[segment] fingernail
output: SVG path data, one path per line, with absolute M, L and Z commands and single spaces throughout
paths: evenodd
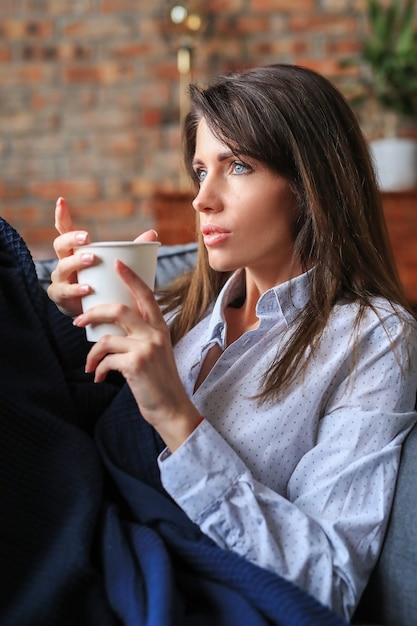
M 85 295 L 89 293 L 90 289 L 89 285 L 85 284 L 81 284 L 78 286 L 78 290 L 80 295 Z
M 157 239 L 158 237 L 159 239 L 159 234 L 155 229 L 151 229 L 154 233 Z
M 86 243 L 88 237 L 88 233 L 83 231 L 81 231 L 76 233 L 75 238 L 77 242 L 77 243 L 82 244 Z
M 78 316 L 74 318 L 72 322 L 74 326 L 78 326 L 80 321 L 82 317 L 82 315 L 78 315 Z
M 94 255 L 91 253 L 85 252 L 80 255 L 81 257 L 81 261 L 86 264 L 90 264 L 94 259 Z

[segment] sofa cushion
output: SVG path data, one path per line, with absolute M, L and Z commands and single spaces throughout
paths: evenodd
M 155 283 L 156 288 L 163 287 L 179 275 L 191 270 L 195 266 L 197 254 L 197 242 L 168 246 L 161 246 L 159 250 Z

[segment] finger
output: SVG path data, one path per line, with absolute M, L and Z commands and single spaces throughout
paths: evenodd
M 146 231 L 137 237 L 134 241 L 137 242 L 145 241 L 151 242 L 158 241 L 159 237 L 158 232 L 152 229 L 147 231 Z
M 64 198 L 60 197 L 56 202 L 55 217 L 55 226 L 59 233 L 63 234 L 67 232 L 77 230 L 73 222 L 66 202 Z
M 159 326 L 163 319 L 159 306 L 155 299 L 154 293 L 144 282 L 140 277 L 121 261 L 117 259 L 115 266 L 116 271 L 120 277 L 130 290 L 136 302 L 138 310 L 144 320 L 155 326 Z
M 128 370 L 134 367 L 134 357 L 127 352 L 117 350 L 114 352 L 109 352 L 99 361 L 89 370 L 86 363 L 86 373 L 90 373 L 94 372 L 94 382 L 99 383 L 104 381 L 109 373 L 113 371 L 119 371 L 123 376 L 126 369 Z
M 47 292 L 50 299 L 64 308 L 66 303 L 92 293 L 92 289 L 88 284 L 74 282 L 70 283 L 64 283 L 58 286 L 52 283 L 48 286 Z M 70 315 L 77 314 L 79 307 L 78 308 Z
M 89 236 L 87 231 L 72 231 L 67 233 L 66 233 L 59 236 L 54 240 L 53 245 L 55 252 L 59 259 L 67 257 L 73 254 L 74 250 L 79 247 L 88 243 L 89 243 Z
M 61 197 L 57 200 L 55 212 L 55 227 L 61 235 L 55 239 L 53 245 L 56 253 L 59 259 L 72 255 L 75 248 L 89 243 L 89 236 L 87 231 L 81 230 L 77 230 L 73 222 L 66 202 L 64 198 Z
M 79 315 L 73 320 L 73 324 L 78 327 L 85 327 L 89 325 L 108 324 L 114 324 L 121 328 L 127 335 L 132 334 L 139 335 L 145 326 L 144 322 L 138 313 L 127 306 L 122 304 L 99 304 L 91 307 L 86 311 Z
M 81 311 L 81 302 L 79 299 L 92 292 L 92 288 L 88 284 L 78 283 L 78 273 L 80 269 L 90 266 L 96 262 L 96 258 L 93 254 L 86 252 L 76 254 L 62 257 L 51 274 L 51 283 L 48 288 L 48 294 L 50 298 L 68 314 L 75 315 Z
M 87 356 L 85 367 L 85 373 L 95 373 L 95 382 L 101 382 L 110 370 L 117 371 L 122 371 L 116 363 L 122 353 L 125 359 L 129 351 L 129 344 L 126 340 L 126 337 L 118 337 L 110 335 L 105 335 L 98 342 L 94 344 Z
M 59 262 L 51 274 L 51 281 L 58 284 L 69 282 L 74 282 L 78 281 L 77 275 L 80 270 L 93 265 L 97 262 L 97 258 L 91 253 L 87 252 L 83 253 L 79 252 L 79 253 L 69 256 L 61 258 Z

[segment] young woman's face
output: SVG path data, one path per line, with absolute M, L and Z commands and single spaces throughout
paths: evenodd
M 197 130 L 195 155 L 193 161 L 193 169 L 199 181 L 199 191 L 193 202 L 194 209 L 199 212 L 200 227 L 211 267 L 219 271 L 231 271 L 242 268 L 266 289 L 287 280 L 301 271 L 299 267 L 291 266 L 294 243 L 294 223 L 297 213 L 295 198 L 286 179 L 273 172 L 258 160 L 241 155 L 237 156 L 213 135 L 203 118 Z

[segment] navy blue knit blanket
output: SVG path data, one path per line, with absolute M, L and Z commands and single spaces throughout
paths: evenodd
M 189 626 L 343 626 L 346 622 L 293 584 L 216 545 L 197 528 L 168 496 L 161 486 L 156 460 L 163 442 L 141 417 L 128 388 L 118 376 L 110 376 L 106 383 L 98 385 L 82 371 L 88 347 L 82 332 L 57 310 L 37 281 L 32 259 L 23 241 L 7 222 L 0 219 L 0 624 L 4 626 Z

